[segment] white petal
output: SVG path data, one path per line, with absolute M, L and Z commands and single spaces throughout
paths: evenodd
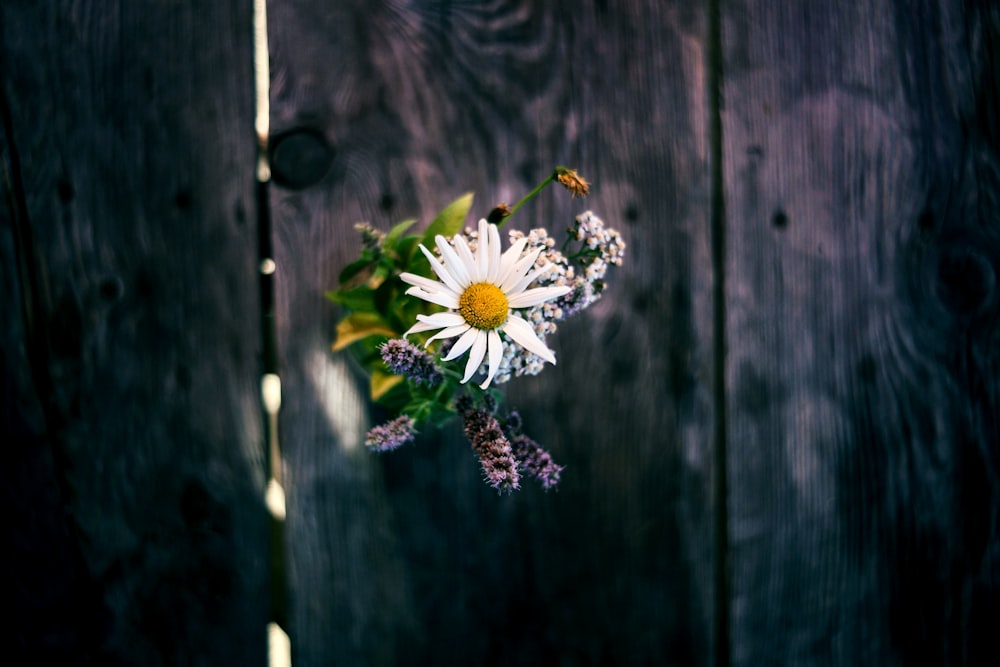
M 488 371 L 486 379 L 479 387 L 485 390 L 490 384 L 498 369 L 502 358 L 503 346 L 502 342 L 496 330 L 490 330 L 487 335 L 488 347 Z
M 466 272 L 470 279 L 470 283 L 474 282 L 474 278 L 476 271 L 476 260 L 464 236 L 456 235 L 453 239 L 454 241 L 456 253 L 464 264 Z
M 481 364 L 486 352 L 487 342 L 487 336 L 486 331 L 480 330 L 476 330 L 477 334 L 475 338 L 471 349 L 469 353 L 469 359 L 465 371 L 465 375 L 461 381 L 464 385 L 475 373 Z
M 480 219 L 478 225 L 478 237 L 476 253 L 477 266 L 474 278 L 474 282 L 478 282 L 485 281 L 488 275 L 489 263 L 489 234 L 488 227 L 489 223 L 484 219 Z
M 427 292 L 446 292 L 451 293 L 455 292 L 443 283 L 412 273 L 405 272 L 400 274 L 400 278 L 405 282 L 411 285 L 416 286 Z M 459 293 L 455 293 L 456 298 Z
M 508 297 L 509 306 L 513 308 L 524 308 L 540 304 L 563 295 L 573 290 L 568 286 L 554 286 L 529 289 Z
M 555 357 L 554 352 L 547 347 L 537 336 L 534 331 L 528 323 L 520 317 L 511 315 L 501 329 L 516 342 L 529 351 L 537 355 L 546 361 L 555 364 Z
M 500 266 L 495 284 L 502 285 L 519 259 L 524 247 L 529 240 L 525 237 L 521 237 L 504 252 L 501 259 Z
M 441 328 L 427 323 L 421 322 L 417 322 L 409 329 L 403 334 L 404 338 L 414 333 L 419 333 Z
M 493 224 L 488 224 L 488 232 L 490 240 L 489 249 L 490 251 L 487 277 L 487 281 L 493 284 L 497 284 L 497 276 L 500 268 L 501 252 L 501 241 L 497 225 Z
M 443 329 L 436 334 L 429 338 L 425 346 L 429 346 L 432 341 L 442 339 L 451 338 L 463 334 L 471 328 L 471 326 L 463 321 L 461 325 L 447 327 Z
M 436 328 L 451 327 L 465 324 L 465 320 L 459 313 L 451 312 L 442 312 L 429 315 L 417 315 L 417 320 L 428 324 Z
M 450 361 L 460 356 L 471 347 L 481 330 L 470 327 L 470 329 L 455 342 L 448 354 L 442 359 L 445 361 Z
M 537 248 L 520 259 L 514 266 L 506 278 L 500 286 L 503 291 L 508 294 L 512 292 L 511 288 L 521 281 L 534 264 L 543 248 Z
M 523 290 L 536 279 L 552 270 L 556 266 L 550 263 L 536 269 L 524 277 L 513 286 L 509 290 L 508 294 L 515 294 Z
M 414 286 L 406 290 L 405 294 L 413 296 L 442 306 L 451 309 L 458 309 L 458 298 L 449 292 L 442 291 L 434 292 L 425 291 L 419 287 Z
M 428 260 L 433 270 L 446 285 L 457 293 L 461 293 L 463 289 L 455 279 L 434 255 L 432 252 L 422 245 L 419 248 Z
M 439 235 L 435 237 L 436 244 L 446 267 L 460 287 L 464 288 L 471 284 L 470 277 L 464 263 L 459 258 L 455 251 L 445 238 L 444 236 Z

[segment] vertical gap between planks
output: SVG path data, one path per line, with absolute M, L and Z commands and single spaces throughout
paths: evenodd
M 713 570 L 714 588 L 714 650 L 716 667 L 728 667 L 730 663 L 730 609 L 731 567 L 729 547 L 726 375 L 726 285 L 725 281 L 726 231 L 722 153 L 722 90 L 723 68 L 720 0 L 707 0 L 707 78 L 709 116 L 708 120 L 710 180 L 710 237 L 712 273 L 713 366 L 712 375 L 714 416 L 712 450 L 715 481 L 713 489 L 714 513 L 714 544 L 715 558 Z
M 255 130 L 257 146 L 255 160 L 258 233 L 258 263 L 260 278 L 260 291 L 262 354 L 261 398 L 264 411 L 264 459 L 267 482 L 265 500 L 269 513 L 269 533 L 270 609 L 267 637 L 269 667 L 291 667 L 291 646 L 288 629 L 288 614 L 284 539 L 285 495 L 282 483 L 280 450 L 278 440 L 278 418 L 281 402 L 281 386 L 279 373 L 274 281 L 277 267 L 274 259 L 269 200 L 270 172 L 268 157 L 269 119 L 269 55 L 267 31 L 266 0 L 253 0 L 253 59 L 255 98 Z

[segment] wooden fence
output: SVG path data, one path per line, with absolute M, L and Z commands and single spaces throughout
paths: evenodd
M 293 663 L 302 665 L 982 665 L 1000 661 L 1000 418 L 1000 5 L 972 0 L 437 1 L 283 0 L 269 3 L 272 183 L 256 190 L 252 2 L 9 0 L 0 7 L 0 134 L 5 202 L 0 208 L 4 465 L 0 488 L 12 564 L 3 570 L 5 655 L 24 665 L 253 665 L 267 662 L 265 624 L 277 617 L 291 635 Z M 338 311 L 323 295 L 359 249 L 355 221 L 383 227 L 413 215 L 425 220 L 457 195 L 474 190 L 476 216 L 527 191 L 556 164 L 571 164 L 594 183 L 586 202 L 546 191 L 521 223 L 559 229 L 588 207 L 623 232 L 629 249 L 603 300 L 557 333 L 558 367 L 507 386 L 531 433 L 567 466 L 559 489 L 499 496 L 485 484 L 457 426 L 387 456 L 368 453 L 360 442 L 377 415 L 365 399 L 365 381 L 346 356 L 329 350 Z M 270 346 L 258 264 L 272 246 L 277 363 L 283 387 L 280 440 L 288 512 L 282 531 L 273 534 L 263 500 L 268 465 L 259 384 Z

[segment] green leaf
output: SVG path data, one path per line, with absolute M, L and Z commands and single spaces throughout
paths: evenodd
M 463 195 L 444 208 L 430 224 L 425 231 L 421 242 L 426 246 L 431 246 L 437 234 L 447 237 L 453 236 L 461 231 L 473 201 L 473 193 L 469 192 Z
M 449 421 L 457 416 L 456 412 L 439 403 L 435 403 L 432 407 L 428 419 L 436 428 L 440 428 L 446 424 Z
M 392 338 L 398 335 L 385 322 L 381 317 L 374 313 L 353 313 L 339 322 L 336 328 L 336 339 L 332 347 L 334 351 L 342 350 L 355 342 L 371 336 L 379 335 Z
M 390 414 L 399 414 L 404 406 L 409 402 L 409 383 L 403 382 L 396 383 L 384 393 L 375 402 L 381 406 Z
M 374 291 L 366 286 L 363 286 L 356 289 L 326 292 L 327 299 L 339 304 L 352 311 L 371 311 L 375 309 Z
M 417 250 L 417 246 L 421 241 L 421 236 L 417 235 L 410 235 L 401 239 L 397 247 L 397 254 L 399 258 L 399 266 L 402 271 L 410 271 L 414 273 L 412 260 Z M 416 259 L 423 260 L 426 265 L 426 260 L 421 253 Z
M 365 283 L 375 270 L 376 262 L 370 259 L 359 259 L 346 266 L 340 273 L 339 278 L 339 282 L 341 286 L 347 289 L 351 289 Z
M 375 369 L 385 369 L 385 364 L 381 356 L 381 347 L 384 342 L 384 336 L 369 336 L 354 343 L 351 347 L 351 351 L 354 356 L 365 369 L 366 373 L 370 375 Z
M 393 311 L 390 305 L 394 300 L 399 292 L 403 282 L 399 280 L 386 280 L 374 291 L 373 295 L 372 304 L 375 310 L 385 316 L 389 316 Z
M 387 233 L 383 242 L 383 248 L 390 251 L 395 249 L 396 245 L 404 232 L 410 227 L 418 221 L 414 218 L 412 219 L 404 220 L 396 225 Z

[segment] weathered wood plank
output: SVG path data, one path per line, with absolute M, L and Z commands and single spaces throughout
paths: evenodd
M 252 198 L 254 157 L 250 11 L 243 2 L 48 2 L 5 1 L 0 10 L 4 123 L 3 304 L 4 447 L 15 466 L 4 466 L 4 504 L 10 514 L 15 565 L 4 569 L 17 583 L 4 597 L 5 617 L 16 619 L 3 652 L 18 664 L 262 664 L 265 655 L 267 526 L 262 506 L 261 416 L 258 405 L 259 335 Z M 23 318 L 27 283 L 14 269 L 19 258 L 38 279 L 31 322 Z M 16 230 L 29 231 L 34 242 L 19 249 L 13 239 Z
M 1000 620 L 1000 458 L 998 318 L 1000 311 L 1000 226 L 996 80 L 1000 17 L 995 4 L 942 1 L 805 3 L 748 1 L 722 2 L 724 51 L 723 123 L 728 259 L 729 474 L 733 576 L 733 662 L 737 664 L 995 664 L 1000 651 L 988 635 Z
M 598 664 L 705 664 L 711 661 L 710 369 L 711 365 L 704 80 L 704 17 L 700 7 L 675 2 L 477 3 L 329 3 L 295 0 L 268 7 L 273 70 L 272 127 L 277 133 L 310 127 L 330 148 L 329 172 L 316 185 L 274 196 L 284 400 L 282 441 L 285 452 L 292 606 L 291 625 L 296 664 Z M 588 206 L 625 233 L 629 255 L 604 301 L 576 321 L 566 321 L 553 343 L 561 362 L 538 377 L 510 383 L 509 403 L 521 409 L 529 432 L 567 466 L 559 492 L 546 495 L 531 487 L 501 498 L 482 483 L 477 465 L 457 426 L 392 455 L 373 457 L 359 445 L 369 421 L 363 383 L 344 357 L 329 353 L 337 312 L 322 296 L 360 247 L 351 225 L 364 219 L 382 227 L 414 215 L 425 220 L 456 196 L 474 190 L 479 217 L 500 200 L 515 201 L 558 163 L 575 166 L 596 185 L 586 203 L 547 191 L 515 226 L 544 225 L 557 232 Z M 275 155 L 275 173 L 307 174 L 320 149 Z

